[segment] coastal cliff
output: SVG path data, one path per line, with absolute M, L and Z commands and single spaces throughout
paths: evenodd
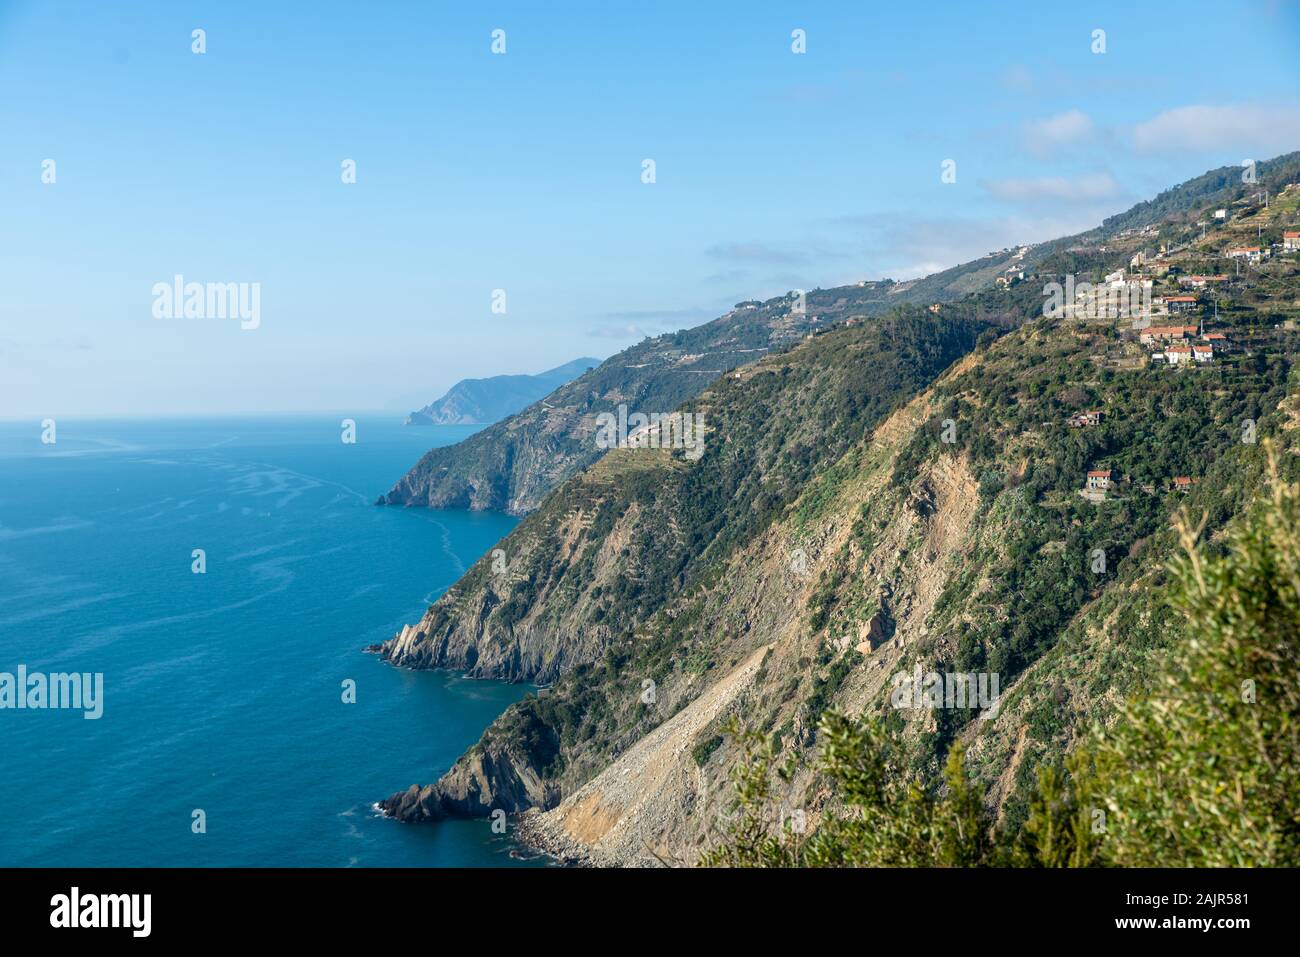
M 415 785 L 380 802 L 379 807 L 386 815 L 408 823 L 437 820 L 448 817 L 486 817 L 499 810 L 512 814 L 532 808 L 549 808 L 558 801 L 558 792 L 554 784 L 544 780 L 543 772 L 556 755 L 559 746 L 550 730 L 540 725 L 526 726 L 526 719 L 499 723 L 446 774 L 434 784 L 423 786 Z

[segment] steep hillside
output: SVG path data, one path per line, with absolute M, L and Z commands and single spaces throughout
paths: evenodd
M 584 357 L 535 375 L 502 375 L 479 379 L 467 379 L 459 381 L 440 398 L 409 415 L 404 425 L 491 424 L 519 411 L 587 371 L 600 365 L 600 360 Z
M 1107 715 L 1117 696 L 1134 685 L 1167 629 L 1159 591 L 1174 542 L 1169 526 L 1175 508 L 1206 509 L 1210 534 L 1223 527 L 1253 492 L 1260 465 L 1257 445 L 1241 443 L 1241 420 L 1257 416 L 1259 436 L 1281 431 L 1280 405 L 1294 342 L 1255 371 L 1153 369 L 1132 373 L 1131 389 L 1113 389 L 1107 431 L 1085 434 L 1064 424 L 1078 389 L 1098 380 L 1087 348 L 1068 348 L 1075 333 L 1040 320 L 963 362 L 817 479 L 762 537 L 727 561 L 718 587 L 696 591 L 612 649 L 602 667 L 572 677 L 514 709 L 557 743 L 544 771 L 561 801 L 552 811 L 522 820 L 531 839 L 560 854 L 611 864 L 688 860 L 713 840 L 729 809 L 728 771 L 738 756 L 723 728 L 730 717 L 769 736 L 801 768 L 811 764 L 817 719 L 832 704 L 852 714 L 871 709 L 906 727 L 914 767 L 935 776 L 951 741 L 964 737 L 990 802 L 1011 828 L 1024 816 L 1023 792 L 1040 760 L 1058 760 L 1080 727 Z M 922 672 L 998 673 L 1003 698 L 989 721 L 959 709 L 893 710 L 889 704 L 896 674 Z M 1091 454 L 1122 447 L 1130 480 L 1121 491 L 1097 503 L 1078 495 Z M 772 813 L 774 822 L 798 809 L 814 824 L 825 799 L 812 773 L 797 771 Z M 972 434 L 950 446 L 938 440 L 953 412 Z M 1172 490 L 1171 479 L 1183 467 L 1200 481 L 1189 495 Z M 1007 374 L 1019 375 L 1024 386 L 1006 394 L 998 383 Z M 646 679 L 656 682 L 653 705 L 640 696 Z
M 989 804 L 1013 830 L 1024 814 L 1024 787 L 1038 762 L 1058 760 L 1081 726 L 1107 716 L 1118 694 L 1140 681 L 1164 634 L 1160 591 L 1176 508 L 1204 509 L 1210 536 L 1224 528 L 1256 489 L 1262 435 L 1290 436 L 1294 420 L 1287 398 L 1300 318 L 1300 256 L 1279 254 L 1183 297 L 1195 273 L 1228 274 L 1229 266 L 1200 236 L 1196 214 L 1156 227 L 1169 238 L 1135 276 L 1123 268 L 1151 239 L 1146 227 L 1046 255 L 1027 280 L 984 291 L 934 311 L 910 309 L 834 329 L 725 378 L 688 406 L 705 414 L 708 441 L 700 461 L 653 449 L 617 450 L 556 491 L 415 625 L 378 649 L 395 663 L 554 683 L 509 709 L 440 782 L 392 796 L 384 807 L 405 820 L 532 810 L 518 820 L 529 839 L 559 853 L 607 864 L 691 860 L 714 838 L 729 809 L 728 775 L 739 754 L 722 729 L 731 717 L 764 734 L 796 768 L 772 814 L 817 816 L 828 798 L 808 766 L 819 716 L 832 705 L 851 713 L 879 711 L 906 734 L 912 767 L 933 778 L 953 741 L 966 740 Z M 994 708 L 894 709 L 889 698 L 897 675 L 921 672 L 996 674 L 1002 693 Z M 1150 283 L 1152 296 L 1132 312 L 1103 310 L 1091 296 L 1119 266 L 1119 285 Z M 1096 283 L 1062 314 L 1043 315 L 1047 282 Z M 1281 203 L 1269 226 L 1291 228 L 1294 213 Z M 1153 336 L 1176 320 L 1169 342 Z
M 940 317 L 918 309 L 810 339 L 796 349 L 732 374 L 691 402 L 687 411 L 704 416 L 704 453 L 693 463 L 683 449 L 619 448 L 560 488 L 430 608 L 423 620 L 383 646 L 383 654 L 394 663 L 418 667 L 455 667 L 477 676 L 546 682 L 600 657 L 609 642 L 676 599 L 682 589 L 760 531 L 815 473 L 819 463 L 833 458 L 975 344 L 977 335 L 991 326 L 990 319 L 973 316 Z
M 406 820 L 534 806 L 561 793 L 557 778 L 580 740 L 593 747 L 581 760 L 590 765 L 617 753 L 617 742 L 598 733 L 603 721 L 614 727 L 623 719 L 609 700 L 607 683 L 622 684 L 628 645 L 654 659 L 644 681 L 671 665 L 693 621 L 681 613 L 683 594 L 719 593 L 729 558 L 757 540 L 815 474 L 816 463 L 834 460 L 973 345 L 992 323 L 973 316 L 940 317 L 918 310 L 820 335 L 724 380 L 691 405 L 705 415 L 706 449 L 698 462 L 689 462 L 679 450 L 618 449 L 555 492 L 501 542 L 499 556 L 485 556 L 421 620 L 375 650 L 399 666 L 460 668 L 478 676 L 560 682 L 565 689 L 508 712 L 439 784 L 393 796 L 385 808 Z M 651 645 L 636 637 L 641 621 L 661 622 L 668 630 Z M 567 676 L 599 690 L 600 698 L 570 697 Z M 645 690 L 638 683 L 630 688 L 634 698 Z M 687 667 L 705 669 L 702 657 Z

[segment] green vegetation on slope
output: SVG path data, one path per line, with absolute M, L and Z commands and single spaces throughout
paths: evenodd
M 555 681 L 553 688 L 516 706 L 517 726 L 557 751 L 536 762 L 552 795 L 568 795 L 608 768 L 608 791 L 645 756 L 628 754 L 647 734 L 692 709 L 664 734 L 692 765 L 690 777 L 651 818 L 678 848 L 692 848 L 713 824 L 718 782 L 738 756 L 720 729 L 737 707 L 780 759 L 798 762 L 795 780 L 775 786 L 785 800 L 817 807 L 808 760 L 828 732 L 819 719 L 833 712 L 876 714 L 885 709 L 889 676 L 916 663 L 937 671 L 992 671 L 1002 676 L 1005 704 L 996 720 L 973 723 L 974 711 L 948 708 L 918 716 L 889 710 L 876 735 L 890 743 L 892 767 L 922 795 L 942 794 L 952 752 L 965 750 L 964 772 L 1007 841 L 1040 831 L 1044 793 L 1067 785 L 1060 757 L 1140 685 L 1171 637 L 1169 605 L 1158 600 L 1166 561 L 1178 545 L 1170 520 L 1181 503 L 1206 513 L 1211 547 L 1259 486 L 1258 446 L 1243 441 L 1248 420 L 1258 436 L 1280 435 L 1288 420 L 1277 413 L 1297 344 L 1284 323 L 1295 317 L 1296 259 L 1284 256 L 1232 276 L 1188 315 L 1229 334 L 1232 346 L 1210 364 L 1155 369 L 1129 322 L 1042 319 L 1043 285 L 1067 272 L 1096 283 L 1159 233 L 1185 245 L 1196 224 L 1189 221 L 1038 258 L 1040 272 L 932 310 L 904 309 L 882 321 L 842 325 L 721 380 L 687 407 L 706 414 L 709 433 L 703 460 L 651 450 L 610 454 L 556 491 L 503 542 L 511 574 L 492 576 L 486 558 L 429 611 L 403 664 L 464 667 L 476 674 Z M 922 392 L 918 384 L 938 374 L 937 354 L 908 344 L 916 330 L 953 358 L 970 344 L 943 345 L 944 328 L 967 334 L 982 326 L 979 351 Z M 1225 272 L 1222 260 L 1178 252 L 1151 268 L 1161 295 L 1180 290 L 1179 272 Z M 1103 499 L 1080 496 L 1087 470 L 1109 468 L 1116 482 Z M 1101 424 L 1071 429 L 1068 416 L 1092 408 L 1103 413 Z M 1064 839 L 1049 827 L 1043 841 L 1059 849 Z M 1175 475 L 1198 480 L 1191 488 L 1173 486 Z M 806 574 L 790 563 L 796 553 L 807 559 Z M 492 748 L 510 735 L 485 735 Z
M 997 672 L 1008 682 L 1040 657 L 1078 610 L 1130 563 L 1144 561 L 1145 540 L 1167 528 L 1177 475 L 1201 481 L 1231 451 L 1241 447 L 1245 424 L 1254 422 L 1257 435 L 1276 427 L 1268 414 L 1285 395 L 1291 352 L 1232 356 L 1208 368 L 1177 370 L 1158 368 L 1119 372 L 1095 366 L 1089 334 L 1057 327 L 1057 321 L 1040 320 L 971 371 L 938 387 L 943 406 L 932 427 L 920 430 L 895 466 L 895 483 L 907 486 L 922 460 L 935 455 L 966 456 L 986 503 L 1002 511 L 1006 547 L 987 561 L 973 563 L 951 580 L 941 604 L 961 613 L 954 670 Z M 1089 501 L 1079 495 L 1089 470 L 1112 469 L 1119 482 L 1103 502 Z M 1092 428 L 1069 428 L 1066 418 L 1083 410 L 1102 410 L 1103 423 Z M 1211 510 L 1214 528 L 1240 503 L 1197 495 Z M 943 419 L 954 423 L 952 443 L 941 441 Z M 1107 561 L 1100 571 L 1089 558 L 1099 548 Z
M 1171 564 L 1170 606 L 1178 613 L 1180 632 L 1149 690 L 1130 699 L 1113 725 L 1096 727 L 1066 763 L 1068 773 L 1052 765 L 1040 767 L 1027 822 L 1018 832 L 994 826 L 966 770 L 962 746 L 950 750 L 942 784 L 934 787 L 904 766 L 899 756 L 904 747 L 877 717 L 853 721 L 833 712 L 823 718 L 820 769 L 839 804 L 808 834 L 788 820 L 780 829 L 771 827 L 772 777 L 790 770 L 775 767 L 775 750 L 748 734 L 746 759 L 734 769 L 736 811 L 724 839 L 704 856 L 704 864 L 728 866 L 1295 866 L 1300 863 L 1300 595 L 1300 487 L 1279 477 L 1275 468 L 1267 495 L 1232 532 L 1220 555 L 1206 555 L 1183 527 L 1184 553 Z

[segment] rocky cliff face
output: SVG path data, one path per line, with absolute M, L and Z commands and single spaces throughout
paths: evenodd
M 768 358 L 701 395 L 690 409 L 705 421 L 703 456 L 695 462 L 681 449 L 617 449 L 552 495 L 427 611 L 423 619 L 378 649 L 389 661 L 406 667 L 452 667 L 479 677 L 550 682 L 580 666 L 595 663 L 615 639 L 677 600 L 684 586 L 765 527 L 813 473 L 817 454 L 841 450 L 971 347 L 989 322 L 956 314 L 942 318 L 922 312 L 862 324 L 807 341 L 789 354 Z
M 773 520 L 720 558 L 714 572 L 689 578 L 669 599 L 629 628 L 613 628 L 602 641 L 575 621 L 571 636 L 592 643 L 581 664 L 567 663 L 546 696 L 519 703 L 502 719 L 552 728 L 558 745 L 554 758 L 527 766 L 551 789 L 518 821 L 529 839 L 561 855 L 606 864 L 687 863 L 720 832 L 729 811 L 729 771 L 741 756 L 723 730 L 731 717 L 774 738 L 789 755 L 809 759 L 816 749 L 816 720 L 827 707 L 888 712 L 893 677 L 921 665 L 925 671 L 999 672 L 1003 702 L 989 721 L 935 711 L 900 712 L 919 763 L 935 770 L 949 742 L 964 739 L 992 804 L 1013 821 L 1034 767 L 1067 748 L 1077 728 L 1105 717 L 1116 696 L 1137 679 L 1163 633 L 1159 592 L 1174 508 L 1211 502 L 1211 529 L 1231 519 L 1257 449 L 1235 442 L 1230 424 L 1251 408 L 1274 408 L 1285 395 L 1289 361 L 1237 378 L 1230 393 L 1175 375 L 1138 372 L 1140 389 L 1110 388 L 1109 431 L 1081 435 L 1067 426 L 1060 398 L 1095 377 L 1092 333 L 1039 320 L 956 364 L 930 388 L 885 418 L 798 489 Z M 1122 471 L 1139 478 L 1143 469 L 1198 471 L 1201 480 L 1191 497 L 1164 490 L 1093 504 L 1075 493 L 1092 455 L 1115 446 L 1135 449 Z M 801 772 L 779 788 L 774 816 L 799 808 L 814 827 L 826 799 L 810 774 Z M 1129 436 L 1147 432 L 1150 407 L 1171 410 L 1147 443 L 1163 451 L 1147 456 Z M 630 572 L 633 550 L 619 545 L 601 568 Z M 472 754 L 433 790 L 450 789 L 477 768 Z M 1111 556 L 1105 574 L 1090 572 L 1096 546 Z M 942 441 L 945 420 L 958 422 L 959 442 Z M 571 601 L 575 591 L 550 593 L 545 607 Z M 1169 438 L 1177 434 L 1192 436 L 1181 449 Z M 838 332 L 818 343 L 834 351 Z M 574 552 L 561 560 L 576 575 Z
M 612 721 L 647 728 L 661 708 L 688 704 L 705 677 L 653 692 L 653 709 L 577 699 L 565 679 L 574 675 L 614 677 L 607 660 L 612 649 L 638 644 L 638 623 L 649 620 L 669 629 L 656 639 L 661 672 L 672 657 L 671 643 L 689 623 L 680 615 L 682 594 L 738 549 L 754 548 L 785 504 L 795 501 L 812 467 L 809 440 L 825 429 L 824 447 L 847 449 L 902 401 L 971 348 L 990 322 L 956 314 L 942 318 L 922 312 L 855 326 L 804 342 L 792 353 L 767 359 L 699 398 L 712 436 L 725 438 L 693 463 L 677 450 L 633 449 L 616 451 L 551 496 L 501 543 L 500 556 L 486 556 L 420 620 L 375 649 L 395 664 L 411 667 L 455 667 L 477 676 L 560 683 L 554 693 L 512 710 L 438 783 L 392 796 L 384 807 L 406 820 L 492 808 L 550 807 L 563 791 L 563 781 L 576 781 L 623 744 L 610 740 L 612 751 L 572 749 L 577 724 L 608 710 Z M 799 616 L 781 590 L 721 588 L 715 579 L 708 591 L 746 604 L 726 611 L 726 630 L 744 643 L 757 623 Z M 557 743 L 554 759 L 545 750 L 510 748 L 519 727 L 547 729 Z M 636 684 L 627 694 L 632 703 L 648 690 Z
M 844 459 L 842 470 L 819 479 L 808 498 L 729 561 L 722 577 L 727 586 L 694 594 L 677 614 L 691 616 L 695 627 L 681 640 L 676 659 L 707 661 L 703 669 L 674 666 L 658 673 L 655 705 L 621 703 L 620 740 L 608 761 L 586 761 L 591 744 L 575 744 L 571 762 L 557 779 L 565 796 L 556 806 L 541 805 L 519 822 L 528 839 L 556 854 L 606 865 L 690 864 L 728 819 L 731 791 L 728 773 L 740 755 L 724 731 L 731 718 L 777 736 L 792 754 L 813 748 L 817 714 L 831 704 L 859 710 L 887 694 L 892 674 L 905 664 L 906 650 L 924 638 L 949 563 L 961 560 L 969 546 L 966 538 L 979 506 L 975 483 L 961 463 L 938 463 L 920 476 L 932 489 L 934 507 L 928 516 L 902 506 L 911 493 L 891 494 L 889 480 L 901 444 L 936 411 L 928 394 L 899 409 Z M 866 555 L 859 581 L 876 595 L 891 591 L 896 597 L 893 637 L 873 649 L 870 637 L 875 610 L 866 607 L 833 638 L 809 628 L 809 608 L 825 590 L 825 571 L 844 548 L 858 549 L 855 527 L 864 503 L 875 501 L 889 529 Z M 773 818 L 812 806 L 816 782 L 804 773 L 779 790 Z M 628 670 L 656 673 L 636 658 Z M 584 695 L 566 683 L 555 695 Z M 930 541 L 932 549 L 907 549 L 918 541 Z M 634 699 L 628 689 L 606 697 Z
M 527 728 L 517 721 L 499 725 L 495 734 L 486 736 L 435 784 L 423 786 L 415 785 L 379 803 L 385 814 L 407 823 L 425 822 L 450 817 L 488 817 L 497 809 L 512 814 L 532 808 L 551 807 L 559 797 L 555 785 L 543 779 L 543 771 L 555 754 L 555 743 L 545 728 Z M 537 731 L 542 736 L 533 738 L 529 731 Z

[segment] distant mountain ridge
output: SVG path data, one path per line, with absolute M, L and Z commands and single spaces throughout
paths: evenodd
M 602 360 L 590 357 L 582 357 L 557 367 L 537 374 L 500 375 L 478 379 L 465 379 L 456 383 L 440 398 L 407 416 L 404 425 L 489 425 L 516 413 L 587 371 L 600 365 Z
M 949 301 L 965 294 L 970 278 L 955 269 L 919 282 L 899 284 L 889 279 L 807 292 L 802 303 L 793 292 L 764 301 L 743 301 L 725 315 L 697 327 L 642 340 L 531 405 L 455 445 L 432 449 L 380 499 L 379 504 L 504 511 L 521 516 L 535 509 L 550 491 L 594 462 L 604 453 L 595 440 L 597 415 L 625 404 L 632 412 L 670 412 L 724 375 L 773 353 L 786 350 L 806 336 L 852 318 L 878 315 L 899 304 Z M 989 285 L 1019 257 L 1011 250 L 979 261 Z

